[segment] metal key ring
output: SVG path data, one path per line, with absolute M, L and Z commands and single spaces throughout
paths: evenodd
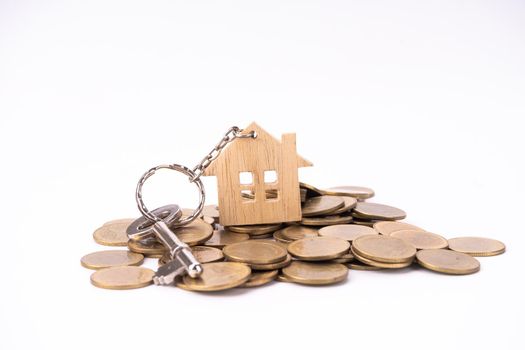
M 155 237 L 152 226 L 156 223 L 150 220 L 143 215 L 135 220 L 127 227 L 126 232 L 130 240 L 137 241 L 143 240 L 148 238 Z M 156 209 L 152 210 L 151 214 L 155 216 L 160 217 L 168 226 L 177 221 L 181 218 L 182 212 L 179 206 L 175 204 L 169 204 Z
M 189 224 L 199 216 L 203 209 L 205 201 L 205 194 L 204 187 L 201 180 L 198 178 L 194 180 L 195 172 L 188 168 L 178 164 L 172 164 L 168 165 L 160 165 L 152 168 L 145 173 L 140 179 L 137 185 L 136 192 L 136 200 L 138 208 L 145 217 L 154 222 L 162 221 L 163 220 L 148 210 L 143 201 L 142 194 L 142 188 L 147 179 L 154 175 L 159 169 L 167 169 L 176 171 L 187 175 L 190 181 L 191 182 L 195 183 L 199 191 L 199 205 L 190 216 L 178 221 L 171 223 L 170 226 L 183 226 Z

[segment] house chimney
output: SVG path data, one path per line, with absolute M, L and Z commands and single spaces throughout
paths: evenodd
M 288 133 L 286 134 L 282 134 L 282 139 L 281 139 L 283 151 L 283 156 L 286 154 L 297 156 L 296 145 L 296 137 L 295 133 Z

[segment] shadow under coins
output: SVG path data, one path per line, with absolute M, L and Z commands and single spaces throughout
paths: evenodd
M 285 282 L 273 281 L 264 285 L 256 287 L 243 288 L 239 287 L 221 291 L 208 292 L 188 291 L 177 287 L 181 292 L 190 293 L 201 295 L 208 297 L 226 298 L 230 297 L 234 297 L 247 294 L 256 290 L 262 289 L 266 289 L 275 288 L 278 284 L 289 285 L 293 285 L 301 287 L 310 288 L 319 288 L 328 289 L 337 288 L 346 285 L 352 277 L 350 277 L 345 280 L 334 284 L 328 285 L 309 285 L 297 283 L 289 282 Z

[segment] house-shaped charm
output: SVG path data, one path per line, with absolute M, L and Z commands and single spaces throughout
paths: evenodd
M 308 161 L 297 155 L 295 134 L 283 134 L 280 142 L 256 124 L 252 123 L 243 130 L 243 135 L 253 131 L 257 133 L 257 138 L 239 138 L 232 142 L 210 166 L 205 170 L 204 176 L 217 176 L 218 188 L 220 223 L 225 226 L 261 224 L 297 221 L 301 221 L 301 210 L 300 193 L 298 177 L 298 168 L 313 165 Z

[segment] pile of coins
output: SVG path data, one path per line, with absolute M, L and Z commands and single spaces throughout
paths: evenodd
M 497 255 L 505 252 L 505 245 L 501 241 L 478 237 L 462 237 L 447 239 L 442 236 L 401 221 L 407 216 L 403 210 L 391 206 L 365 201 L 374 196 L 374 191 L 366 187 L 344 186 L 323 190 L 300 183 L 303 219 L 299 222 L 223 227 L 219 225 L 219 211 L 216 205 L 205 206 L 201 217 L 186 226 L 172 229 L 178 238 L 190 246 L 195 258 L 203 265 L 203 272 L 197 279 L 186 276 L 176 279 L 175 284 L 179 288 L 192 291 L 218 291 L 238 287 L 257 287 L 276 281 L 297 283 L 305 285 L 325 285 L 337 283 L 346 280 L 349 269 L 362 270 L 400 269 L 418 265 L 430 270 L 446 274 L 463 275 L 478 272 L 481 264 L 475 257 Z M 94 232 L 93 239 L 101 245 L 127 247 L 129 250 L 107 250 L 88 254 L 81 259 L 82 266 L 96 270 L 91 276 L 91 283 L 98 287 L 112 289 L 127 289 L 143 287 L 152 283 L 154 271 L 140 266 L 146 258 L 157 258 L 160 266 L 170 261 L 168 250 L 153 238 L 137 241 L 128 240 L 126 229 L 135 219 L 122 219 L 108 222 Z M 190 215 L 191 210 L 183 210 L 181 215 Z

